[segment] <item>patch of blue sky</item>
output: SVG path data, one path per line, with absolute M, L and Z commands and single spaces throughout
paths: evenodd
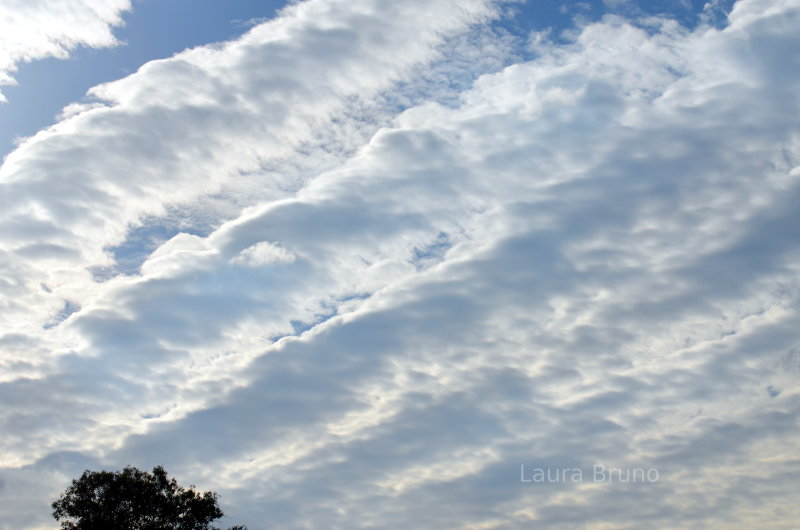
M 138 274 L 142 264 L 152 252 L 162 244 L 184 230 L 179 229 L 174 223 L 169 223 L 159 219 L 154 219 L 132 230 L 128 233 L 125 241 L 119 245 L 108 249 L 113 255 L 115 259 L 115 266 L 113 270 L 103 271 L 97 271 L 96 276 L 103 277 L 108 275 L 125 274 Z
M 63 308 L 53 317 L 50 321 L 43 325 L 43 329 L 49 329 L 57 326 L 75 312 L 80 311 L 81 307 L 77 304 L 71 301 L 65 300 Z
M 530 0 L 510 5 L 509 11 L 512 16 L 504 18 L 498 25 L 510 33 L 526 39 L 534 32 L 548 32 L 548 37 L 558 43 L 570 42 L 572 30 L 579 26 L 601 19 L 604 15 L 613 14 L 635 19 L 650 16 L 656 16 L 674 19 L 687 28 L 693 28 L 703 21 L 718 26 L 724 25 L 725 17 L 732 7 L 734 0 L 659 0 L 590 0 L 582 1 L 546 0 Z M 520 55 L 525 58 L 529 58 L 530 52 L 521 49 Z
M 372 293 L 365 293 L 354 293 L 339 297 L 334 302 L 322 302 L 322 307 L 325 311 L 316 313 L 312 319 L 304 320 L 290 320 L 290 324 L 292 328 L 291 333 L 267 337 L 266 340 L 271 343 L 275 343 L 286 337 L 298 337 L 333 318 L 341 314 L 341 305 L 350 302 L 368 300 L 372 295 Z
M 549 39 L 558 44 L 565 44 L 573 39 L 579 27 L 600 20 L 604 15 L 615 14 L 634 20 L 652 16 L 674 19 L 687 28 L 693 28 L 702 22 L 723 26 L 734 0 L 710 0 L 707 7 L 706 0 L 590 0 L 577 2 L 560 0 L 518 0 L 503 4 L 503 14 L 491 24 L 489 30 L 496 42 L 502 42 L 506 49 L 505 56 L 492 59 L 487 56 L 478 61 L 468 52 L 458 60 L 465 42 L 455 38 L 445 49 L 444 59 L 419 72 L 412 80 L 398 83 L 384 97 L 387 108 L 396 113 L 427 101 L 434 101 L 445 106 L 456 107 L 460 105 L 460 93 L 468 89 L 479 76 L 512 64 L 534 59 L 536 54 L 530 45 L 532 35 L 545 33 Z M 476 33 L 467 43 L 480 46 L 480 41 L 486 34 Z
M 282 339 L 289 337 L 299 337 L 308 331 L 338 315 L 337 311 L 334 309 L 326 314 L 315 315 L 315 318 L 310 320 L 290 320 L 289 323 L 292 329 L 291 333 L 275 335 L 273 336 L 265 337 L 266 342 L 274 344 L 278 342 Z
M 151 60 L 168 57 L 187 48 L 233 39 L 246 31 L 254 22 L 274 17 L 276 11 L 286 4 L 286 0 L 133 0 L 133 10 L 123 14 L 125 25 L 114 29 L 114 34 L 124 45 L 103 49 L 79 48 L 66 60 L 51 58 L 21 64 L 14 76 L 19 84 L 2 88 L 9 102 L 0 105 L 0 156 L 7 154 L 15 147 L 15 138 L 29 136 L 53 123 L 56 117 L 67 104 L 83 99 L 88 89 L 98 84 L 121 78 L 134 72 L 142 65 Z
M 165 217 L 149 217 L 142 220 L 141 224 L 131 229 L 122 243 L 106 249 L 114 256 L 115 264 L 111 267 L 96 267 L 91 270 L 96 281 L 105 281 L 120 274 L 129 275 L 139 274 L 141 266 L 154 250 L 180 232 L 203 237 L 208 235 L 213 230 L 213 225 L 209 225 L 207 219 L 188 218 L 185 213 L 172 208 Z
M 443 261 L 446 253 L 452 247 L 452 243 L 446 233 L 440 231 L 436 240 L 422 248 L 414 248 L 411 262 L 414 266 L 416 270 L 423 270 L 435 265 Z

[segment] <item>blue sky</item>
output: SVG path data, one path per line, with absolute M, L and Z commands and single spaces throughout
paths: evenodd
M 800 4 L 797 0 L 525 2 L 490 0 L 307 0 L 294 3 L 149 0 L 43 0 L 0 6 L 0 152 L 0 528 L 54 529 L 48 503 L 85 469 L 163 466 L 180 481 L 219 492 L 226 523 L 259 528 L 791 528 L 800 517 L 795 493 L 800 411 L 800 218 L 800 67 Z M 640 469 L 648 480 L 623 480 Z

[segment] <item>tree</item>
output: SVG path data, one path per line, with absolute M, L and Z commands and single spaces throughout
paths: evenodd
M 212 492 L 196 492 L 193 485 L 186 489 L 179 486 L 174 478 L 169 478 L 163 467 L 154 467 L 152 474 L 127 465 L 122 472 L 96 471 L 87 470 L 67 488 L 60 498 L 52 503 L 53 517 L 60 522 L 62 530 L 221 530 L 209 524 L 224 515 L 218 505 L 217 494 Z M 247 530 L 242 526 L 237 526 L 228 530 Z

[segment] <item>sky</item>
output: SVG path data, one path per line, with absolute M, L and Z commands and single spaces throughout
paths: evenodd
M 83 470 L 164 467 L 181 483 L 218 492 L 225 524 L 261 529 L 484 529 L 795 528 L 800 516 L 800 384 L 800 0 L 689 1 L 305 0 L 294 2 L 154 0 L 1 0 L 0 16 L 0 529 L 56 529 L 49 505 Z

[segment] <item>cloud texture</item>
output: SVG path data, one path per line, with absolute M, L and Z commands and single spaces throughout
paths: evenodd
M 16 84 L 13 75 L 19 64 L 47 57 L 66 58 L 72 50 L 79 46 L 98 48 L 119 44 L 112 33 L 112 28 L 121 24 L 121 13 L 131 8 L 130 0 L 5 0 L 0 6 L 0 85 Z M 5 98 L 0 91 L 0 102 L 6 102 Z
M 526 51 L 495 23 L 505 6 L 482 1 L 311 1 L 295 4 L 234 42 L 195 49 L 145 66 L 133 76 L 92 89 L 101 105 L 73 106 L 61 122 L 25 141 L 0 166 L 1 378 L 0 524 L 4 528 L 48 528 L 47 502 L 84 468 L 163 465 L 181 479 L 219 491 L 230 520 L 257 528 L 790 528 L 800 517 L 796 501 L 800 355 L 800 210 L 799 2 L 743 0 L 735 4 L 724 27 L 686 28 L 666 18 L 610 16 L 580 27 L 569 41 L 532 38 Z M 658 469 L 658 481 L 643 483 L 589 480 L 595 467 Z M 585 469 L 584 481 L 521 482 L 524 468 Z

